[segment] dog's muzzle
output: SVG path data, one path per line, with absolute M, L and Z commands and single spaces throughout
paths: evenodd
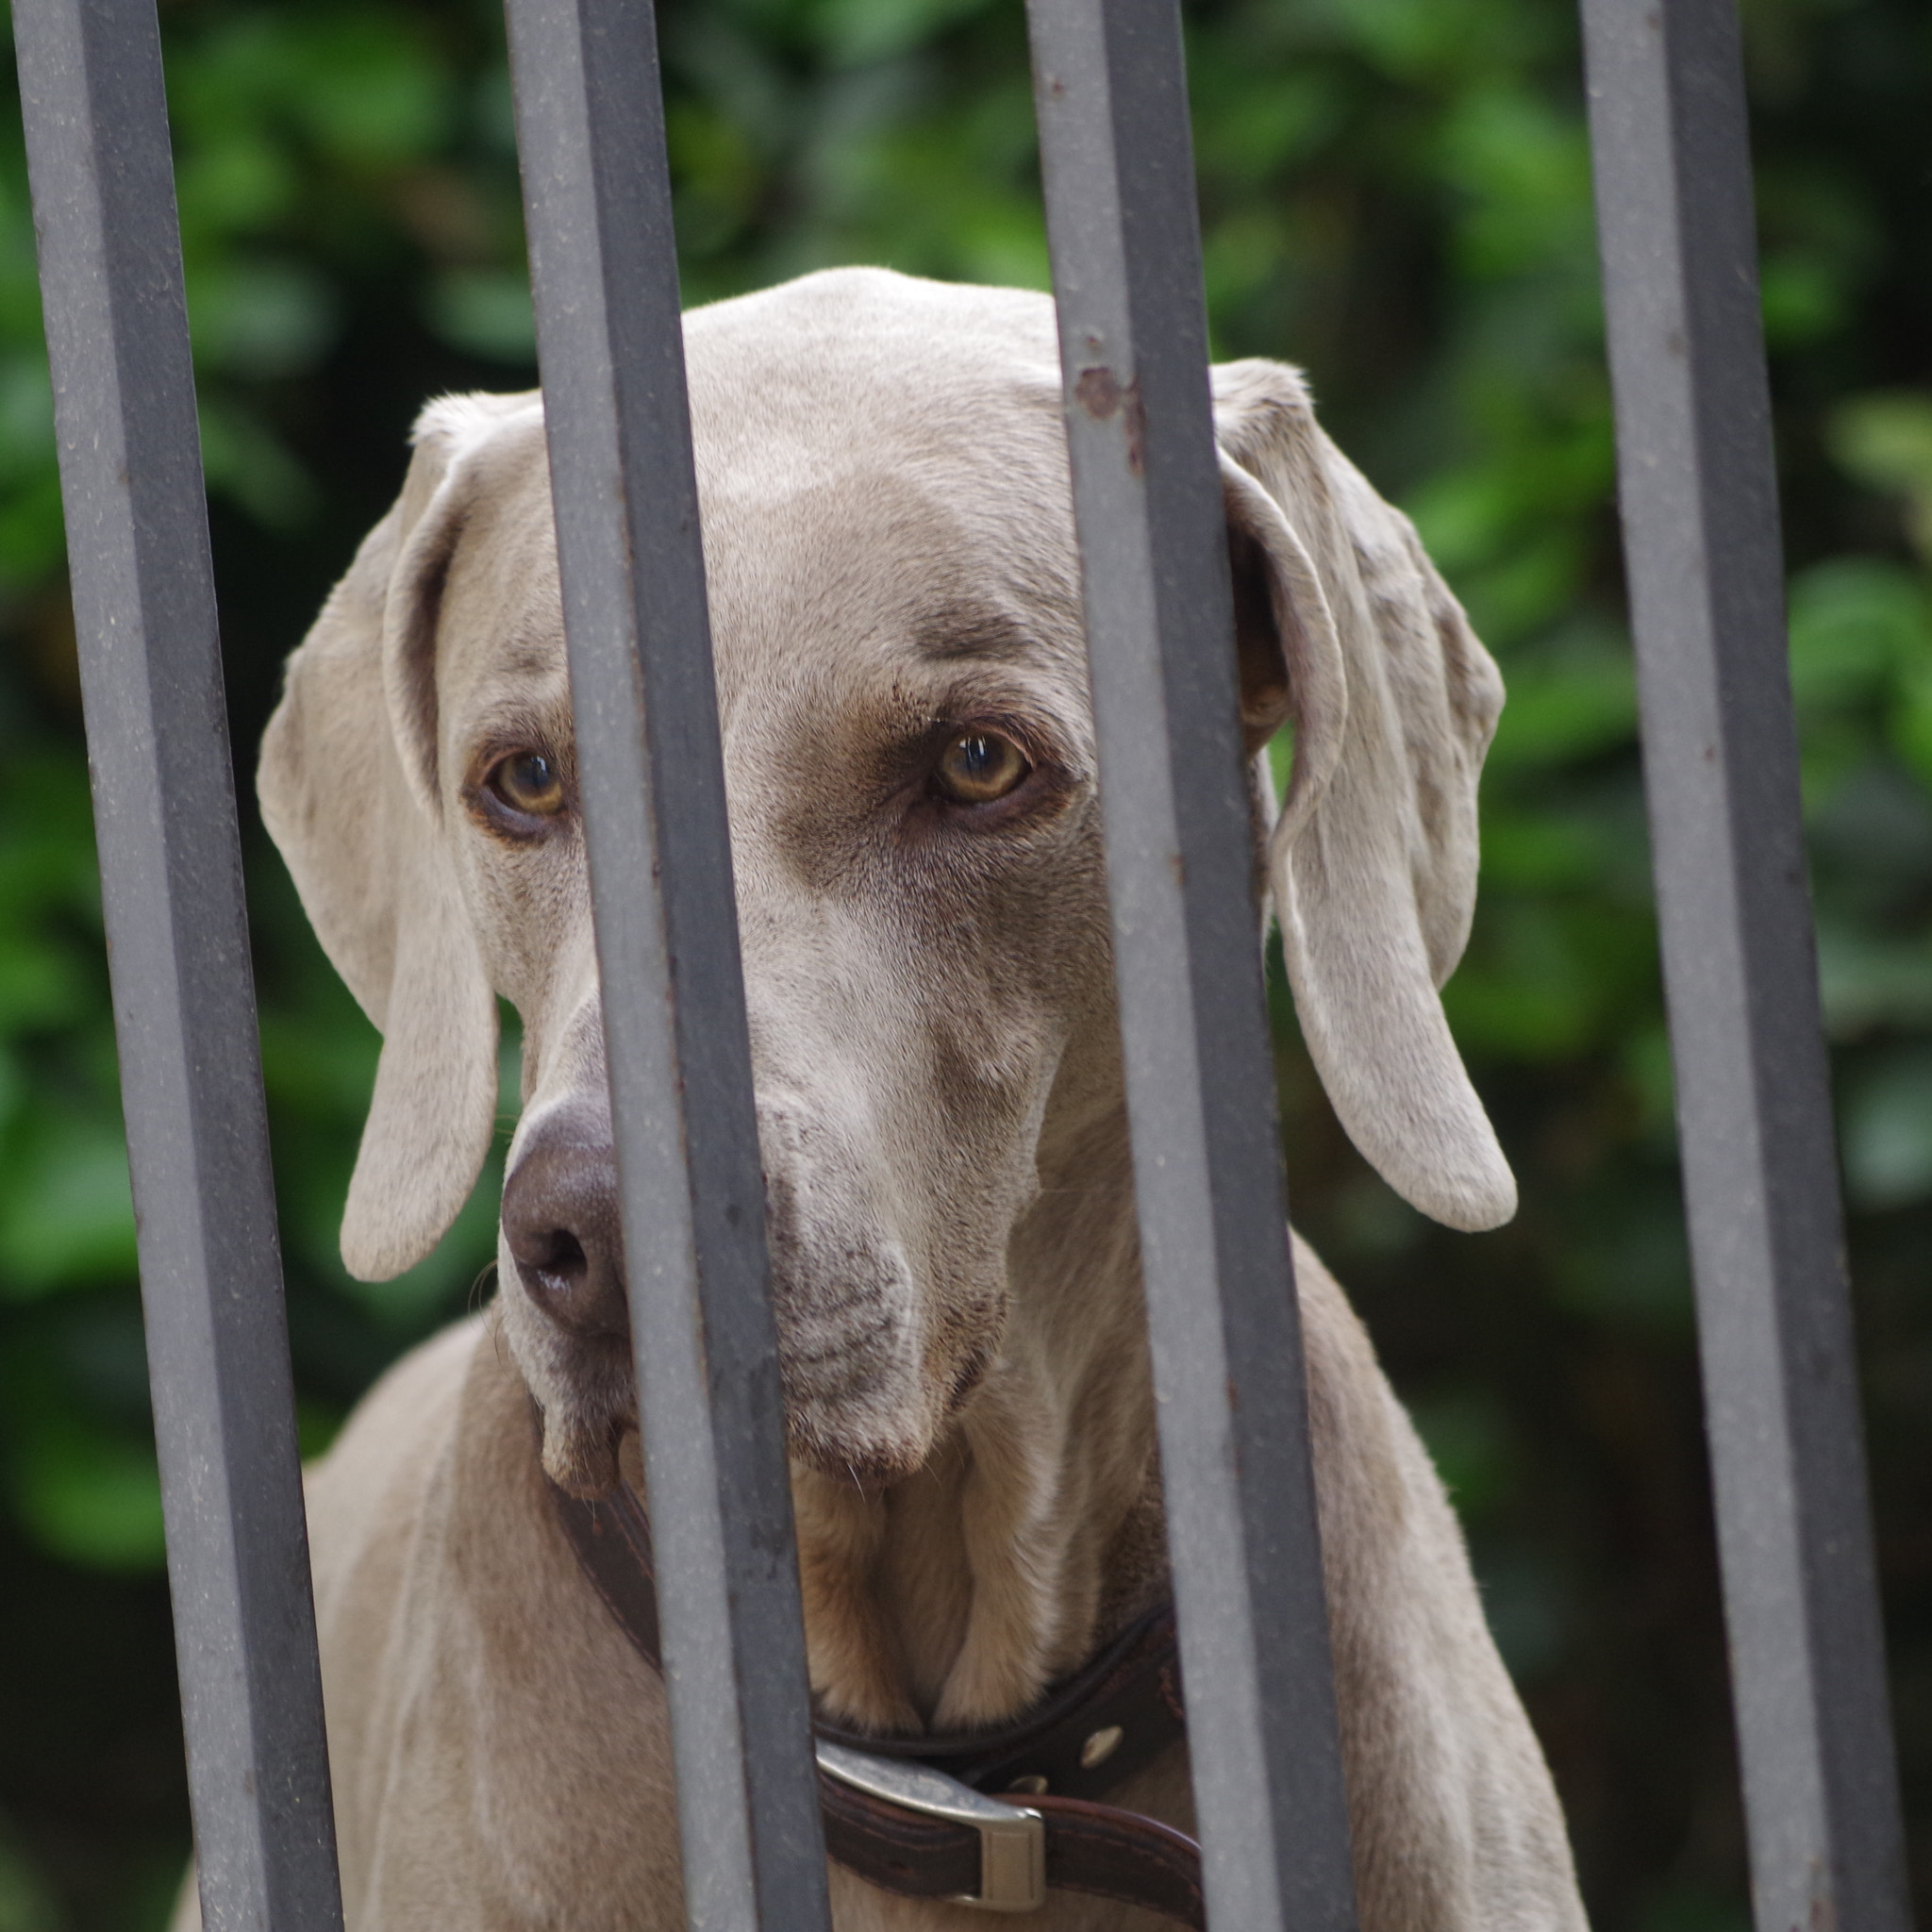
M 963 1400 L 983 1365 L 978 1357 L 934 1366 L 926 1360 L 916 1283 L 902 1247 L 873 1206 L 864 1166 L 841 1136 L 791 1108 L 763 1114 L 774 1308 L 791 1452 L 810 1466 L 874 1487 L 908 1474 L 922 1464 L 945 1416 Z M 627 1425 L 634 1414 L 626 1280 L 608 1109 L 575 1095 L 549 1106 L 526 1123 L 500 1206 L 504 1256 L 527 1313 L 512 1328 L 524 1370 L 558 1441 L 603 1441 L 611 1428 Z M 575 1452 L 558 1447 L 566 1467 Z

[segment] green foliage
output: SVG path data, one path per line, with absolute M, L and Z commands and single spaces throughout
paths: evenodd
M 1449 1012 L 1524 1184 L 1519 1221 L 1477 1240 L 1435 1230 L 1382 1188 L 1336 1131 L 1279 1000 L 1283 1110 L 1297 1219 L 1348 1281 L 1462 1505 L 1492 1620 L 1563 1784 L 1597 1924 L 1636 1932 L 1714 1932 L 1742 1924 L 1742 1878 L 1627 643 L 1575 28 L 1566 0 L 1193 0 L 1187 9 L 1208 294 L 1217 354 L 1285 356 L 1308 366 L 1331 429 L 1416 520 L 1504 666 L 1512 696 L 1486 774 L 1484 899 Z M 1922 1879 L 1932 1841 L 1932 1554 L 1924 1537 L 1932 1348 L 1932 258 L 1919 243 L 1928 23 L 1907 0 L 1749 0 L 1763 270 L 1791 559 L 1791 648 L 1908 1802 Z M 140 1325 L 24 168 L 13 109 L 0 111 L 0 706 L 11 754 L 0 776 L 0 1929 L 154 1924 L 184 1834 Z M 274 694 L 275 667 L 396 484 L 412 410 L 441 388 L 527 386 L 535 377 L 501 22 L 480 0 L 167 0 L 163 24 L 236 746 L 244 767 Z M 1046 286 L 1024 34 L 1017 0 L 662 0 L 669 128 L 688 298 L 705 301 L 836 260 Z M 285 876 L 249 824 L 264 1051 L 305 1441 L 317 1447 L 384 1361 L 459 1308 L 490 1250 L 493 1172 L 439 1253 L 399 1284 L 351 1284 L 334 1237 L 377 1042 L 313 945 Z

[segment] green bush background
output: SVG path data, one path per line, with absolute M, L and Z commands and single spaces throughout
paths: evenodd
M 1336 1132 L 1284 1017 L 1279 1057 L 1292 1194 L 1298 1218 L 1355 1291 L 1463 1507 L 1493 1623 L 1557 1771 L 1597 1924 L 1634 1932 L 1716 1932 L 1745 1924 L 1741 1853 L 1611 490 L 1612 458 L 1575 28 L 1568 0 L 1202 0 L 1188 12 L 1210 307 L 1220 354 L 1274 354 L 1309 368 L 1331 427 L 1390 494 L 1408 506 L 1502 662 L 1512 697 L 1485 781 L 1484 896 L 1468 958 L 1447 993 L 1454 1023 L 1524 1184 L 1511 1227 L 1480 1239 L 1435 1230 L 1370 1174 Z M 1748 0 L 1766 314 L 1786 488 L 1792 641 L 1908 1822 L 1921 1899 L 1932 1901 L 1932 32 L 1918 0 Z M 0 1932 L 146 1926 L 158 1923 L 187 1844 L 159 1524 L 19 117 L 0 105 Z M 247 765 L 287 650 L 399 480 L 411 413 L 443 388 L 528 386 L 535 379 L 500 19 L 482 0 L 163 0 L 190 287 L 235 736 Z M 661 13 L 687 296 L 693 302 L 835 261 L 884 261 L 909 271 L 1044 286 L 1045 262 L 1018 0 L 665 0 Z M 263 1033 L 305 1441 L 319 1446 L 370 1378 L 401 1348 L 458 1310 L 489 1256 L 491 1181 L 441 1250 L 404 1280 L 378 1289 L 345 1278 L 334 1232 L 376 1040 L 321 958 L 258 826 L 248 822 Z

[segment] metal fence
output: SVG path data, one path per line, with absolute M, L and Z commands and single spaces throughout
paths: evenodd
M 1583 0 L 1645 762 L 1759 1932 L 1897 1932 L 1907 1921 L 1785 657 L 1774 485 L 1734 0 Z M 1339 1932 L 1355 1921 L 1295 1313 L 1233 727 L 1233 630 L 1207 377 L 1201 269 L 1176 0 L 1030 0 L 1035 75 L 1102 775 L 1135 1171 L 1208 1911 L 1221 1932 Z M 732 891 L 653 20 L 648 0 L 509 0 L 509 25 L 691 1924 L 694 1927 L 822 1928 L 828 1921 Z M 325 1932 L 341 1923 L 278 1256 L 154 0 L 14 0 L 135 1199 L 205 1924 L 214 1932 Z M 1124 407 L 1094 410 L 1074 394 L 1101 371 Z

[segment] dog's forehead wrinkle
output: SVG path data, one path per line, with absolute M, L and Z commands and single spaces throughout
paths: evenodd
M 526 690 L 531 684 L 552 684 L 567 693 L 567 658 L 559 609 L 547 603 L 536 609 L 521 611 L 498 627 L 488 640 L 486 653 L 491 676 Z
M 722 654 L 778 655 L 911 636 L 938 650 L 1008 650 L 1036 631 L 1057 645 L 1079 632 L 1072 540 L 1042 541 L 1038 530 L 1057 507 L 1053 495 L 1018 491 L 1009 476 L 999 486 L 1031 512 L 1011 528 L 984 529 L 970 511 L 968 479 L 957 476 L 924 489 L 880 462 L 834 485 L 818 478 L 807 489 L 776 494 L 761 490 L 753 501 L 724 494 L 707 501 L 705 513 L 714 620 Z
M 479 677 L 452 720 L 452 728 L 465 747 L 486 757 L 508 749 L 537 748 L 568 762 L 573 754 L 571 708 L 567 683 L 559 669 L 521 673 L 495 666 L 487 676 Z
M 463 570 L 452 573 L 437 639 L 437 678 L 445 709 L 455 701 L 474 704 L 494 692 L 511 693 L 517 702 L 568 689 L 561 612 L 554 573 L 514 554 L 522 545 L 497 552 L 488 532 L 465 537 L 466 552 L 476 552 L 476 567 L 472 569 L 466 553 Z
M 922 658 L 941 663 L 958 659 L 1024 661 L 1042 654 L 1047 647 L 1038 631 L 1017 612 L 991 602 L 963 598 L 938 607 L 913 625 L 912 646 Z
M 1077 648 L 1063 645 L 1048 627 L 1025 628 L 1005 616 L 974 612 L 972 621 L 851 623 L 828 634 L 792 633 L 792 646 L 782 658 L 768 653 L 754 661 L 731 651 L 721 634 L 719 660 L 720 718 L 728 781 L 744 791 L 743 809 L 761 814 L 777 808 L 786 792 L 770 782 L 777 774 L 795 787 L 822 788 L 840 760 L 869 761 L 915 742 L 943 724 L 1006 720 L 1034 732 L 1036 755 L 1057 758 L 1077 781 L 1091 770 L 1091 727 L 1084 664 Z

